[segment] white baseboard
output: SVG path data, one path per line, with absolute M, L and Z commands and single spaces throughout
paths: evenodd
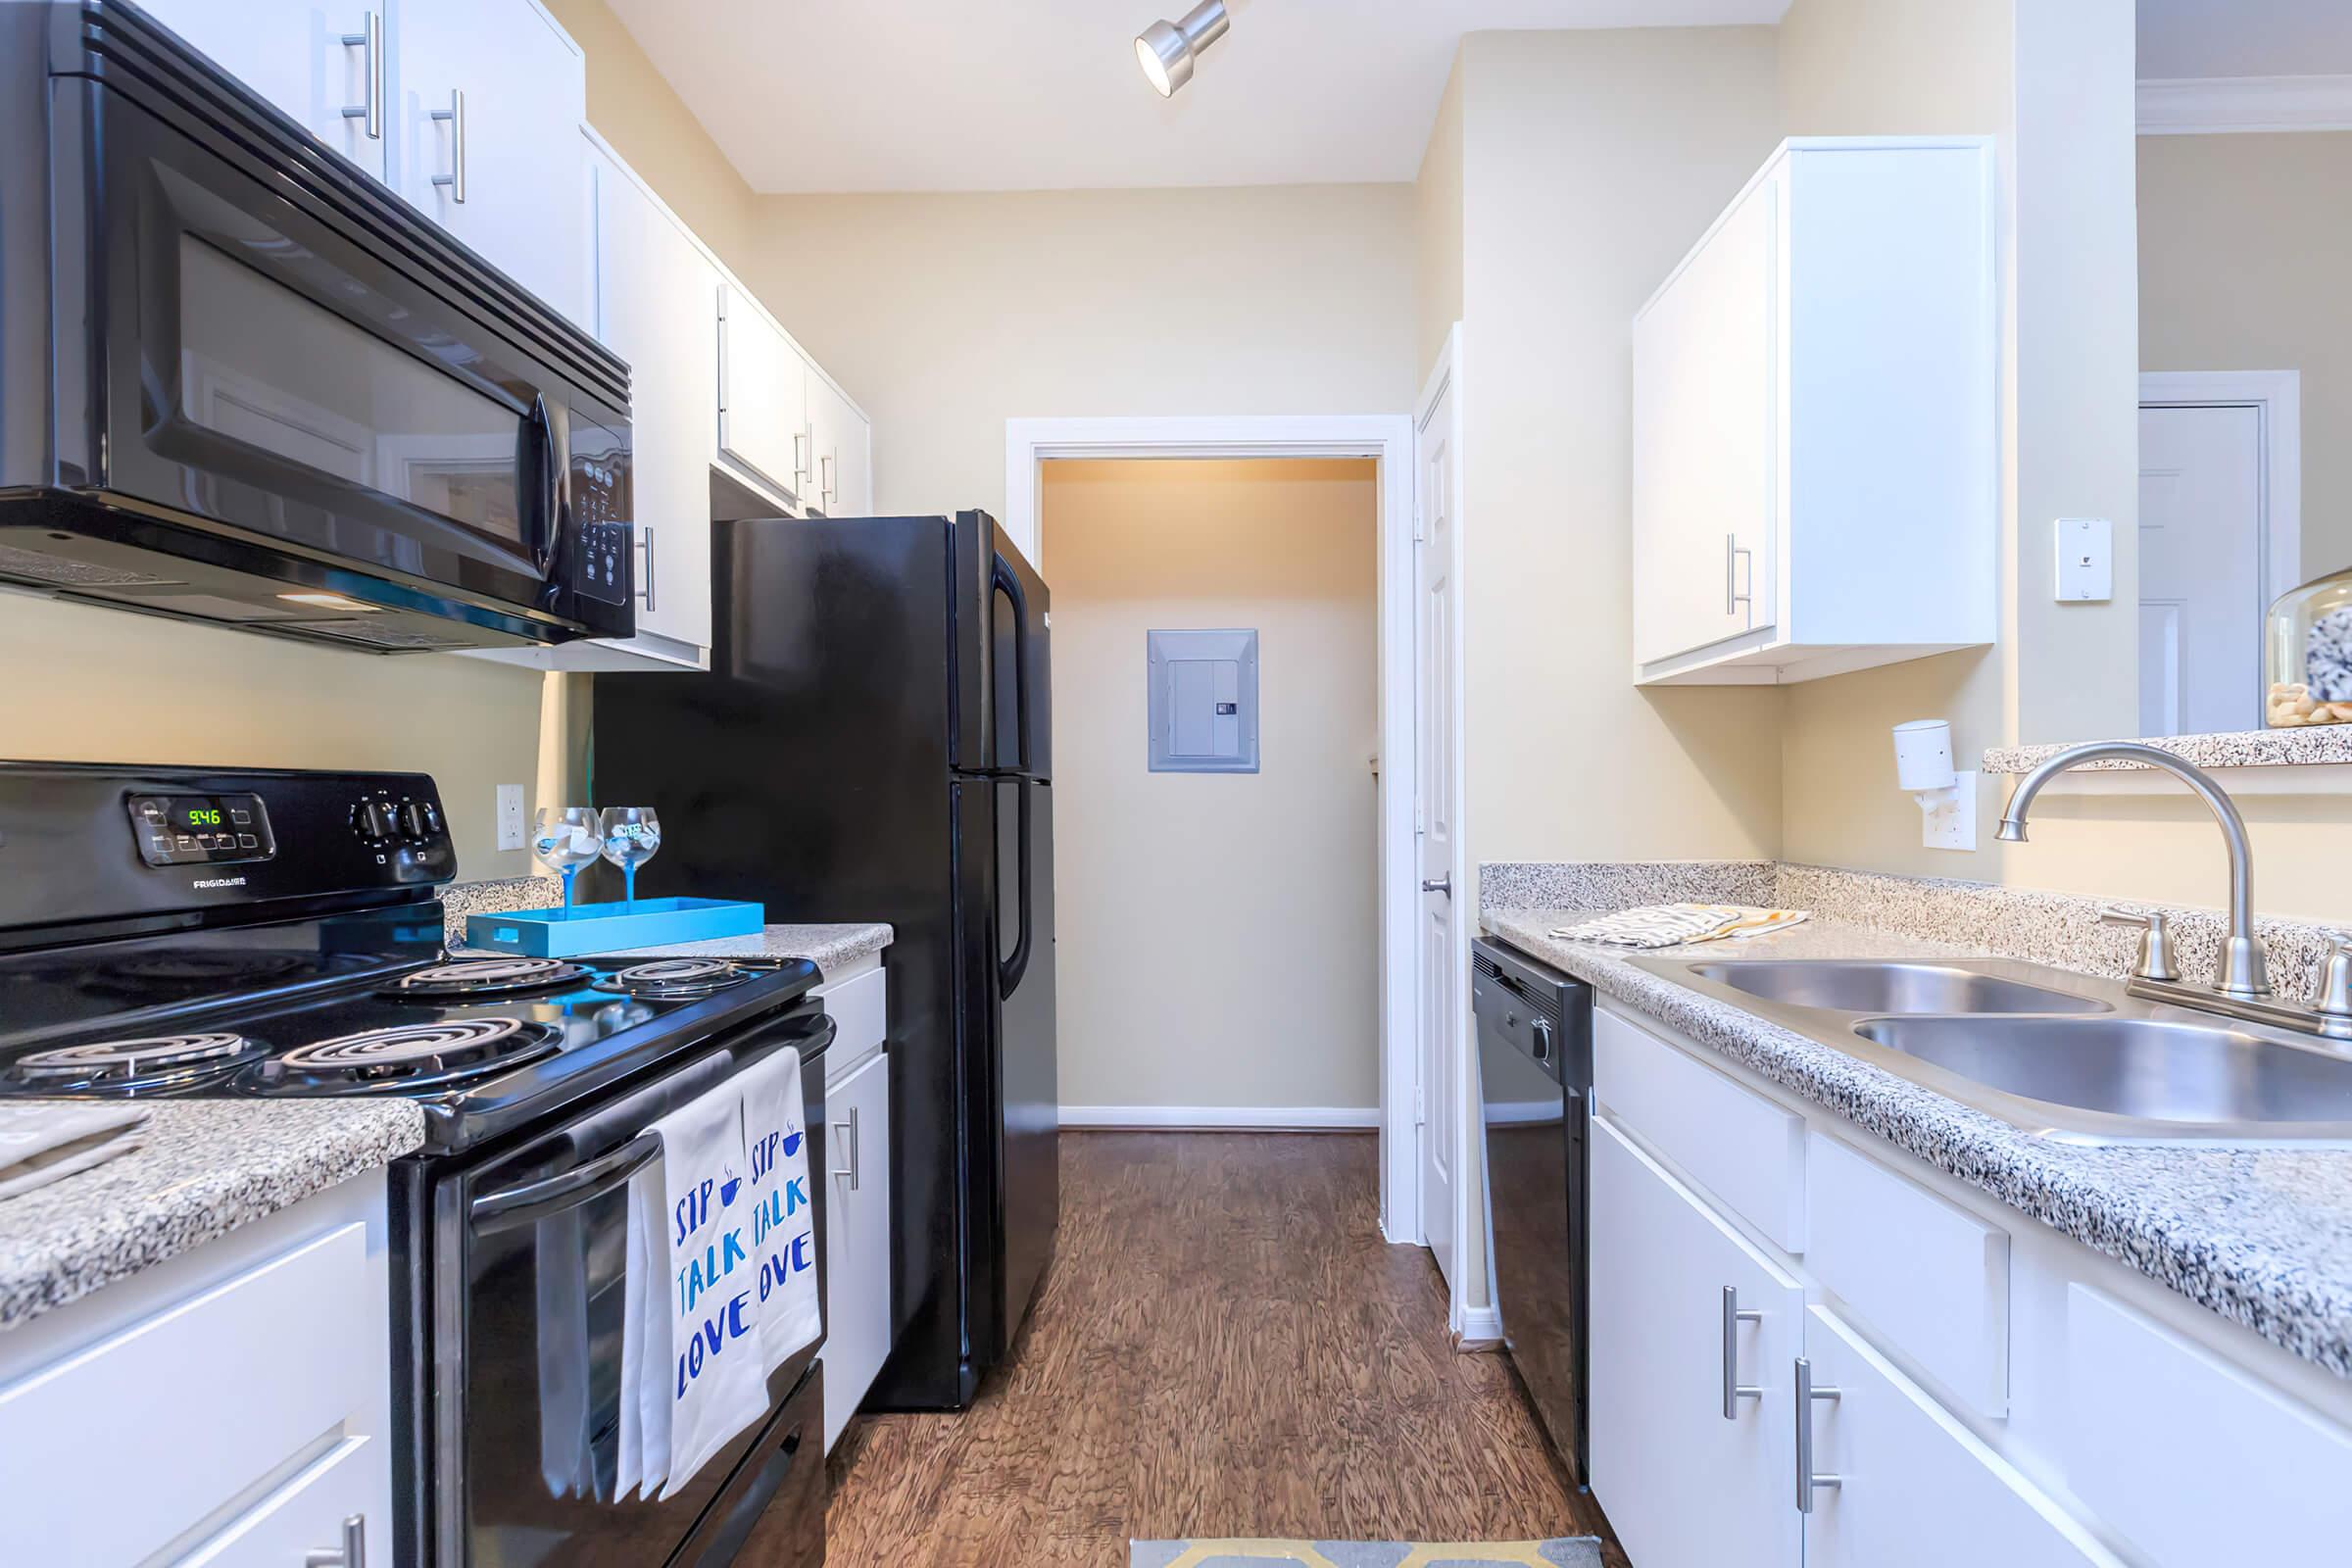
M 1059 1108 L 1059 1127 L 1070 1130 L 1261 1131 L 1332 1131 L 1376 1129 L 1380 1123 L 1379 1107 L 1252 1106 L 1064 1105 Z
M 1465 1307 L 1456 1340 L 1458 1348 L 1465 1349 L 1498 1348 L 1502 1343 L 1502 1329 L 1498 1310 L 1491 1306 Z

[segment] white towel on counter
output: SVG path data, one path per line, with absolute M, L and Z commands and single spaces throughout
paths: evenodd
M 0 1104 L 0 1200 L 29 1192 L 141 1147 L 150 1115 L 143 1106 L 22 1103 Z
M 1649 949 L 1714 940 L 1742 939 L 1803 921 L 1808 915 L 1802 911 L 1737 906 L 1686 903 L 1637 907 L 1549 931 L 1554 939 Z
M 811 1184 L 799 1052 L 787 1049 L 655 1123 L 662 1154 L 631 1180 L 615 1494 L 668 1497 L 741 1431 L 767 1415 L 766 1377 L 821 1335 Z

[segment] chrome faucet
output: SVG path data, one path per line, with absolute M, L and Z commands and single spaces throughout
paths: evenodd
M 2202 770 L 2173 755 L 2142 743 L 2122 741 L 2080 745 L 2050 758 L 2018 782 L 2006 807 L 1995 836 L 2004 841 L 2025 843 L 2027 814 L 2034 798 L 2047 782 L 2061 772 L 2101 760 L 2129 760 L 2171 773 L 2201 797 L 2214 813 L 2228 845 L 2230 892 L 2228 933 L 2220 955 L 2213 989 L 2231 999 L 2265 999 L 2271 994 L 2265 947 L 2253 927 L 2250 845 L 2242 816 L 2218 782 Z

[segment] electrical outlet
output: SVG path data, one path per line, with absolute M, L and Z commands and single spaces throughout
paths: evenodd
M 497 848 L 502 851 L 521 851 L 525 846 L 524 785 L 519 784 L 499 784 L 496 793 Z
M 1977 786 L 1979 774 L 1974 771 L 1961 770 L 1955 774 L 1955 788 L 1949 798 L 1939 800 L 1924 813 L 1923 842 L 1924 847 L 1957 851 L 1974 851 L 1978 846 Z

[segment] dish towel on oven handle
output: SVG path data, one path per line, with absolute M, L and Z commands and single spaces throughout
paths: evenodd
M 624 1301 L 623 1374 L 634 1370 L 637 1428 L 633 1445 L 625 1398 L 614 1492 L 625 1496 L 632 1482 L 642 1495 L 669 1497 L 740 1431 L 766 1416 L 765 1369 L 760 1352 L 758 1272 L 750 1248 L 751 1216 L 744 1124 L 744 1084 L 739 1074 L 653 1123 L 662 1153 L 631 1182 L 631 1266 Z
M 752 1200 L 751 1243 L 757 1273 L 763 1367 L 769 1374 L 820 1338 L 822 1330 L 810 1152 L 814 1143 L 807 1122 L 799 1050 L 788 1048 L 737 1077 L 743 1089 Z
M 788 1048 L 654 1124 L 664 1152 L 631 1179 L 615 1495 L 670 1496 L 740 1431 L 767 1414 L 766 1376 L 821 1335 L 809 1154 L 799 1052 Z

